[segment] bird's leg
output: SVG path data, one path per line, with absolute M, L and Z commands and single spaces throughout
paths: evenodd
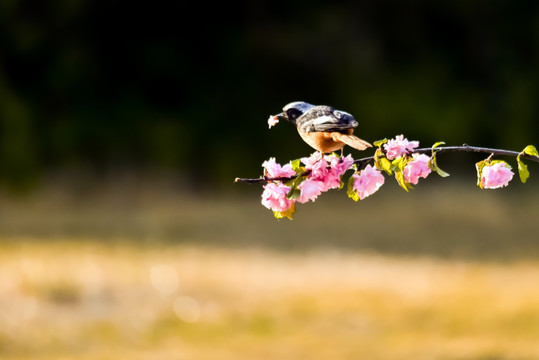
M 320 153 L 320 159 L 317 161 L 320 161 L 324 159 L 325 153 L 323 151 L 319 151 Z
M 323 158 L 324 160 L 324 152 L 323 152 L 319 150 L 320 151 L 315 151 L 311 156 L 312 158 L 315 154 L 319 153 L 320 154 L 320 158 L 313 163 L 316 164 L 317 162 L 322 160 Z

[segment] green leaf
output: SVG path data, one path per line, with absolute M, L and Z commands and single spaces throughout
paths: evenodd
M 347 193 L 348 197 L 352 199 L 357 202 L 359 200 L 359 196 L 357 192 L 353 188 L 354 183 L 354 179 L 353 176 L 350 176 L 349 180 L 348 178 L 347 189 Z
M 526 183 L 527 179 L 528 179 L 530 174 L 529 173 L 527 165 L 520 159 L 520 154 L 517 156 L 518 170 L 521 182 L 524 183 Z
M 293 200 L 297 199 L 300 195 L 301 191 L 297 187 L 307 178 L 303 176 L 297 176 L 297 177 L 286 183 L 286 185 L 291 187 L 291 188 L 287 194 L 287 196 L 286 194 L 287 199 Z
M 539 158 L 539 153 L 537 149 L 533 145 L 529 145 L 521 152 L 531 156 L 538 156 Z
M 376 141 L 373 142 L 373 145 L 377 147 L 380 147 L 388 141 L 386 137 L 385 139 Z
M 305 171 L 305 168 L 301 166 L 301 161 L 300 159 L 296 159 L 296 160 L 291 161 L 292 168 L 297 174 L 301 173 Z
M 437 142 L 432 146 L 432 150 L 434 154 L 434 149 L 439 146 L 442 145 L 446 144 L 444 143 L 446 142 Z
M 450 174 L 446 172 L 441 169 L 435 164 L 434 167 L 435 167 L 434 170 L 438 175 L 442 177 L 446 177 L 450 176 Z
M 476 163 L 477 177 L 477 184 L 482 190 L 483 188 L 483 187 L 481 183 L 482 171 L 484 167 L 490 163 L 490 161 L 491 160 L 487 159 Z
M 442 177 L 446 177 L 450 175 L 450 174 L 440 169 L 437 164 L 437 154 L 435 150 L 434 149 L 438 146 L 442 144 L 446 144 L 443 142 L 438 142 L 433 145 L 432 150 L 432 154 L 428 164 L 430 169 L 433 171 L 435 171 L 438 175 Z
M 407 164 L 411 159 L 411 157 L 407 156 L 403 156 L 392 161 L 392 169 L 395 173 L 395 177 L 398 183 L 402 188 L 408 192 L 409 190 L 413 188 L 412 185 L 405 180 L 403 171 Z
M 290 200 L 294 200 L 298 198 L 299 197 L 301 193 L 300 189 L 297 188 L 297 186 L 293 186 L 288 193 L 287 192 L 286 198 Z
M 289 209 L 283 212 L 275 211 L 273 212 L 276 219 L 277 218 L 278 219 L 285 218 L 285 217 L 291 220 L 293 220 L 293 215 L 296 211 L 294 202 Z
M 391 164 L 391 163 L 385 156 L 383 152 L 379 147 L 375 152 L 374 157 L 374 166 L 379 170 L 385 171 L 388 175 L 392 175 Z
M 402 188 L 408 192 L 409 190 L 413 188 L 410 183 L 406 182 L 404 178 L 404 175 L 402 171 L 397 171 L 399 172 L 395 172 L 395 177 L 398 183 Z
M 393 160 L 391 163 L 391 169 L 396 172 L 403 171 L 406 165 L 409 161 L 409 158 L 405 156 L 404 156 Z
M 392 175 L 392 165 L 390 161 L 386 158 L 381 158 L 380 160 L 379 158 L 378 164 L 375 164 L 375 165 L 377 169 L 385 171 L 388 175 Z
M 532 145 L 528 145 L 517 157 L 519 176 L 522 183 L 526 182 L 530 175 L 527 165 L 522 161 L 521 157 L 523 154 L 531 156 L 535 156 L 537 157 L 539 156 L 539 152 L 537 151 L 536 147 Z

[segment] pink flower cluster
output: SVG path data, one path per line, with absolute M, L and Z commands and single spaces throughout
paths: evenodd
M 501 162 L 496 162 L 490 165 L 486 165 L 482 168 L 480 181 L 481 185 L 484 189 L 495 189 L 507 186 L 512 179 L 514 174 L 509 165 L 503 161 L 499 161 Z
M 332 155 L 326 156 L 322 156 L 319 152 L 315 152 L 311 157 L 301 159 L 301 162 L 305 165 L 305 169 L 311 171 L 307 179 L 301 183 L 298 187 L 302 192 L 297 200 L 300 203 L 304 203 L 310 200 L 313 201 L 323 192 L 340 187 L 342 175 L 353 165 L 354 160 L 350 155 L 341 158 Z
M 380 141 L 376 143 L 380 147 L 372 158 L 358 159 L 358 163 L 374 160 L 374 166 L 369 164 L 359 172 L 354 165 L 355 161 L 351 156 L 341 157 L 334 155 L 324 155 L 318 152 L 285 165 L 279 165 L 273 157 L 263 163 L 265 179 L 269 182 L 263 186 L 262 203 L 265 207 L 274 211 L 275 217 L 280 218 L 287 217 L 291 219 L 295 211 L 295 204 L 316 200 L 319 195 L 331 189 L 342 188 L 342 175 L 354 166 L 355 172 L 348 181 L 347 195 L 355 201 L 362 200 L 378 191 L 385 181 L 383 171 L 390 175 L 394 174 L 399 185 L 407 191 L 412 188 L 411 184 L 417 185 L 420 178 L 426 178 L 433 171 L 444 177 L 449 175 L 440 169 L 437 164 L 435 148 L 443 142 L 436 143 L 431 150 L 432 156 L 418 153 L 416 149 L 419 145 L 419 141 L 410 141 L 402 135 L 398 135 L 393 139 Z M 514 176 L 511 166 L 507 162 L 498 160 L 491 160 L 492 156 L 476 164 L 478 175 L 478 185 L 484 189 L 495 189 L 507 186 Z M 534 146 L 528 146 L 517 158 L 521 180 L 525 182 L 528 175 L 527 169 L 520 158 L 522 154 L 533 156 L 539 156 Z M 275 117 L 269 119 L 268 123 L 272 127 L 279 119 Z
M 272 178 L 288 178 L 293 176 L 297 173 L 293 169 L 290 163 L 283 166 L 275 162 L 277 160 L 273 157 L 263 163 L 264 171 L 265 176 Z
M 351 175 L 354 179 L 353 190 L 356 191 L 360 199 L 362 200 L 376 192 L 384 183 L 385 179 L 381 172 L 371 165 L 368 165 L 358 174 Z
M 293 205 L 294 201 L 287 198 L 287 195 L 291 188 L 279 182 L 271 182 L 263 186 L 265 187 L 262 196 L 262 204 L 269 209 L 279 212 L 283 212 L 289 209 Z
M 420 145 L 418 141 L 409 141 L 402 135 L 398 135 L 395 139 L 391 139 L 386 142 L 383 146 L 386 153 L 387 160 L 393 160 L 414 151 L 414 148 L 416 148 Z
M 264 186 L 264 191 L 262 195 L 262 204 L 273 211 L 283 212 L 289 209 L 294 202 L 303 203 L 309 201 L 313 201 L 323 192 L 340 187 L 342 175 L 353 166 L 354 160 L 350 155 L 343 157 L 339 157 L 331 155 L 326 156 L 322 156 L 319 152 L 315 152 L 312 156 L 300 159 L 305 166 L 305 170 L 310 172 L 306 179 L 301 182 L 297 187 L 300 192 L 298 197 L 294 200 L 286 198 L 288 194 L 292 188 L 280 182 L 270 182 Z M 269 160 L 264 162 L 265 173 L 271 178 L 290 177 L 297 175 L 290 164 L 282 166 L 276 163 L 274 157 Z

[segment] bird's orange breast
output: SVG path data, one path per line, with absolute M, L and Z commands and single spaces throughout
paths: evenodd
M 312 147 L 319 151 L 326 153 L 330 153 L 342 149 L 346 144 L 337 140 L 334 132 L 313 132 L 305 133 L 307 132 L 298 131 L 303 140 Z M 341 132 L 344 134 L 350 135 L 353 133 L 353 129 L 348 129 Z

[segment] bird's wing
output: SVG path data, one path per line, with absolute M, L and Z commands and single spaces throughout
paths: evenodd
M 358 124 L 351 114 L 333 108 L 329 106 L 316 106 L 306 112 L 297 119 L 296 122 L 300 129 L 304 132 L 340 131 L 357 127 Z

